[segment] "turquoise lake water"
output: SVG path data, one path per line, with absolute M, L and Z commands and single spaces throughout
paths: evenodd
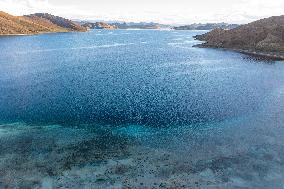
M 0 38 L 0 188 L 128 188 L 162 188 L 167 185 L 176 188 L 259 188 L 284 188 L 284 61 L 269 61 L 230 51 L 196 48 L 192 46 L 201 42 L 193 40 L 193 36 L 206 31 L 128 30 L 96 30 L 85 33 L 61 33 L 30 36 L 12 36 Z M 111 163 L 111 159 L 121 163 Z

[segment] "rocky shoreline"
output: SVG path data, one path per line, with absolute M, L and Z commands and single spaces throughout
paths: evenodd
M 209 45 L 206 43 L 202 43 L 204 44 L 200 44 L 194 45 L 194 47 L 205 48 L 211 48 L 225 50 L 233 51 L 248 55 L 258 58 L 263 59 L 271 60 L 280 61 L 284 60 L 284 53 L 274 52 L 268 52 L 260 51 L 253 49 L 248 50 L 244 49 L 226 48 L 218 47 Z

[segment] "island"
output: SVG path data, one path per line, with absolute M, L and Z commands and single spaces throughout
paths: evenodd
M 206 42 L 195 46 L 199 47 L 220 48 L 233 50 L 238 51 L 243 53 L 271 59 L 284 60 L 284 15 L 281 16 L 275 16 L 259 20 L 248 24 L 242 25 L 236 28 L 228 30 L 218 28 L 204 34 L 195 36 L 195 39 L 200 40 Z
M 75 22 L 68 19 L 46 13 L 38 13 L 29 15 L 19 16 L 14 16 L 9 14 L 2 11 L 0 11 L 0 35 L 28 35 L 44 33 L 61 32 L 70 32 L 75 31 L 82 32 L 87 31 L 87 29 L 79 24 Z

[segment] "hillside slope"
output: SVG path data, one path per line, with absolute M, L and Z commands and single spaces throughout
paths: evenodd
M 226 48 L 231 49 L 238 50 L 246 52 L 251 52 L 256 54 L 260 54 L 276 56 L 284 58 L 284 15 L 282 16 L 276 16 L 260 20 L 244 25 L 238 27 L 230 30 L 216 29 L 203 35 L 199 35 L 195 36 L 196 39 L 201 40 L 206 42 L 198 46 L 205 47 Z
M 30 15 L 26 16 L 13 16 L 7 13 L 0 11 L 0 35 L 7 35 L 28 34 L 35 34 L 53 32 L 58 32 L 79 31 L 86 31 L 86 29 L 77 24 L 72 24 L 73 22 L 69 20 L 59 17 L 57 17 L 53 16 L 59 20 L 60 21 L 56 22 L 55 19 L 48 19 L 43 17 Z M 59 24 L 60 22 L 61 20 L 61 23 L 69 23 L 69 25 L 67 24 Z
M 52 15 L 47 13 L 37 13 L 33 14 L 24 16 L 30 18 L 34 20 L 44 20 L 48 22 L 58 26 L 62 28 L 64 28 L 70 31 L 86 31 L 86 28 L 68 19 L 57 16 Z

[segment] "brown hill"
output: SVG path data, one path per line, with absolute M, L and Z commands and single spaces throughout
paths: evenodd
M 44 20 L 48 22 L 58 26 L 62 28 L 64 28 L 70 31 L 86 31 L 86 28 L 68 19 L 57 16 L 52 15 L 47 13 L 38 13 L 34 14 L 24 16 L 32 19 L 37 20 Z
M 196 39 L 201 40 L 206 42 L 198 46 L 205 47 L 225 48 L 237 50 L 250 53 L 276 56 L 280 57 L 284 57 L 284 15 L 282 16 L 276 16 L 260 20 L 244 25 L 238 27 L 230 30 L 216 29 L 212 31 L 202 35 L 195 36 Z
M 59 19 L 60 20 L 65 20 L 67 24 L 68 23 L 71 23 L 68 25 L 59 25 L 52 21 L 48 19 L 36 16 L 13 16 L 4 12 L 0 11 L 0 35 L 6 35 L 27 34 L 35 34 L 53 32 L 58 32 L 79 31 L 85 31 L 87 30 L 79 25 L 78 27 L 77 24 L 71 25 L 72 22 L 72 21 L 59 17 L 54 17 Z

